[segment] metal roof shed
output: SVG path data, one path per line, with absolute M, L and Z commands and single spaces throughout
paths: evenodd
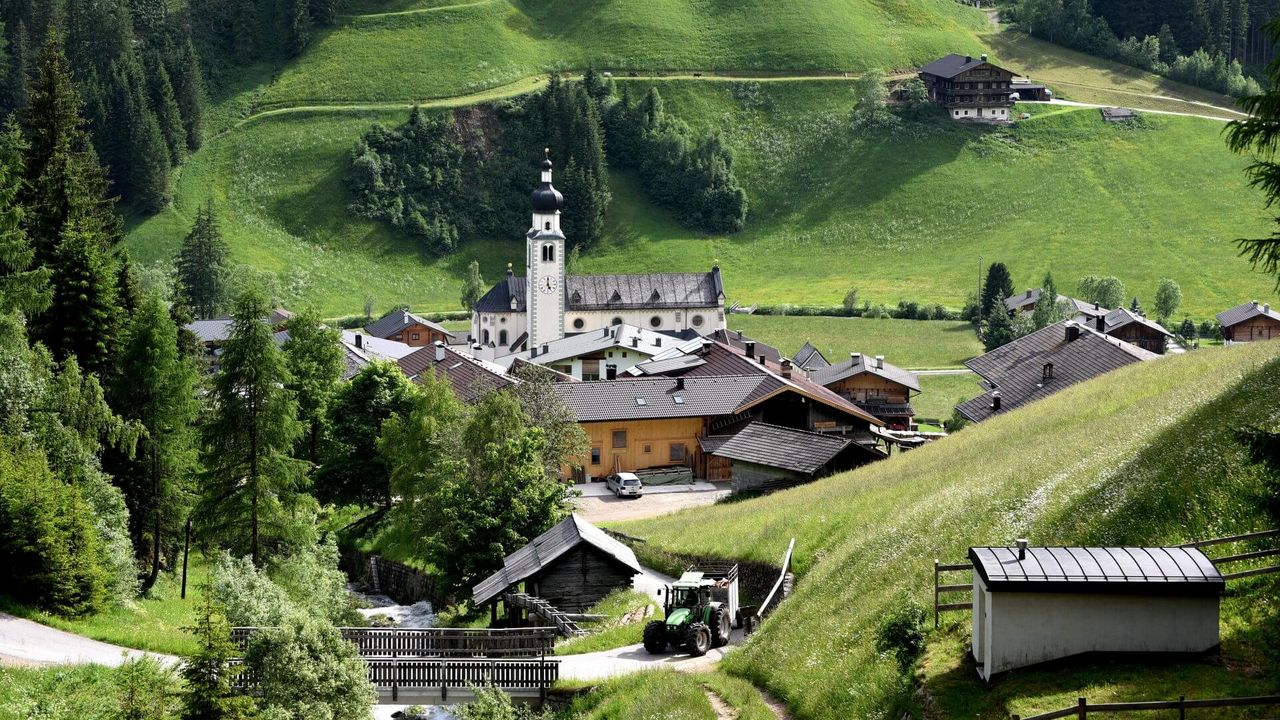
M 1212 562 L 1199 549 L 1146 547 L 1021 547 L 973 547 L 968 553 L 974 567 L 972 647 L 980 676 L 987 680 L 1000 672 L 1088 652 L 1157 653 L 1203 653 L 1219 645 L 1219 600 L 1226 584 Z

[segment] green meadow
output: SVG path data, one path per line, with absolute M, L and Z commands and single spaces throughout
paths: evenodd
M 932 321 L 856 318 L 733 314 L 728 316 L 728 327 L 775 347 L 786 356 L 792 356 L 807 342 L 814 346 L 833 364 L 846 360 L 851 352 L 860 352 L 868 356 L 883 355 L 888 363 L 907 369 L 945 368 L 958 367 L 967 359 L 983 353 L 983 348 L 971 323 L 959 321 Z
M 1262 694 L 1280 690 L 1280 610 L 1274 602 L 1280 576 L 1265 576 L 1233 584 L 1223 602 L 1222 656 L 1167 664 L 1085 660 L 1009 675 L 988 691 L 963 653 L 970 618 L 959 612 L 929 636 L 927 654 L 918 676 L 924 691 L 913 695 L 892 658 L 875 652 L 873 637 L 887 610 L 904 602 L 931 603 L 932 560 L 959 561 L 971 545 L 1007 544 L 1022 536 L 1037 544 L 1173 544 L 1268 527 L 1263 468 L 1250 463 L 1236 433 L 1242 428 L 1273 422 L 1280 410 L 1280 343 L 1198 351 L 1125 368 L 885 462 L 757 499 L 620 524 L 619 529 L 674 552 L 773 562 L 794 536 L 797 590 L 741 649 L 724 660 L 721 667 L 781 697 L 799 720 L 899 716 L 927 701 L 934 717 L 1006 718 L 1069 706 L 1073 697 L 1141 699 Z M 1221 717 L 1261 717 L 1242 712 Z

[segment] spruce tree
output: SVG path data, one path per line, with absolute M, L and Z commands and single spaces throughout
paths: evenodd
M 1032 315 L 1032 323 L 1035 329 L 1041 329 L 1064 319 L 1065 314 L 1058 301 L 1058 293 L 1051 273 L 1046 273 L 1042 286 L 1041 295 L 1034 307 Z
M 175 261 L 177 276 L 178 293 L 197 318 L 205 319 L 214 318 L 225 303 L 228 279 L 228 250 L 219 230 L 212 199 L 202 208 L 198 208 L 192 229 L 186 237 Z
M 286 14 L 287 34 L 287 52 L 290 57 L 297 57 L 303 52 L 309 42 L 312 22 L 309 10 L 309 0 L 284 0 L 284 10 Z
M 101 377 L 109 376 L 119 336 L 122 314 L 118 301 L 115 266 L 111 255 L 103 246 L 97 233 L 84 227 L 77 219 L 65 229 L 50 266 L 52 293 L 51 306 L 40 316 L 41 340 L 60 362 L 73 355 L 85 371 L 96 373 Z
M 186 484 L 194 461 L 195 436 L 192 428 L 197 409 L 195 390 L 197 378 L 193 365 L 178 353 L 177 328 L 171 321 L 164 303 L 155 295 L 145 298 L 132 324 L 120 355 L 118 379 L 113 398 L 113 407 L 124 419 L 137 421 L 145 429 L 128 475 L 136 484 L 129 506 L 140 522 L 149 521 L 150 569 L 142 585 L 143 592 L 155 584 L 161 566 L 161 555 L 167 538 L 176 539 L 178 531 L 187 516 L 189 490 Z M 140 551 L 143 546 L 135 542 L 135 549 Z
M 183 119 L 168 72 L 158 52 L 151 52 L 146 67 L 146 78 L 148 86 L 148 100 L 163 134 L 171 165 L 177 166 L 187 154 L 187 139 Z
M 202 464 L 204 468 L 198 516 L 203 518 L 201 531 L 210 540 L 231 548 L 235 554 L 249 554 L 255 565 L 261 567 L 271 546 L 289 532 L 289 510 L 305 472 L 305 463 L 291 458 L 291 451 L 302 429 L 296 418 L 297 405 L 287 386 L 291 383 L 282 352 L 274 341 L 272 328 L 263 321 L 270 309 L 261 293 L 251 289 L 236 301 L 230 336 L 224 345 L 219 368 L 209 396 L 209 417 L 203 428 Z
M 179 66 L 174 89 L 184 128 L 187 149 L 193 153 L 202 145 L 204 103 L 205 99 L 203 78 L 198 56 L 191 39 L 187 38 L 179 62 Z
M 1013 294 L 1013 283 L 1007 267 L 1001 261 L 990 264 L 982 290 L 980 309 L 984 319 L 992 312 L 995 300 L 999 296 L 1006 299 Z M 1005 310 L 1002 304 L 1001 311 Z
M 986 315 L 986 328 L 984 336 L 984 347 L 988 352 L 1000 347 L 1016 339 L 1016 333 L 1004 303 L 1006 296 L 1000 292 L 993 301 L 990 312 Z
M 319 461 L 319 446 L 328 407 L 344 368 L 344 355 L 338 331 L 324 326 L 317 312 L 309 309 L 292 316 L 287 325 L 289 336 L 283 347 L 287 366 L 292 380 L 289 388 L 295 395 L 299 410 L 299 418 L 305 426 L 305 434 L 302 440 L 303 450 L 298 456 L 307 459 L 314 467 Z
M 309 0 L 309 9 L 310 15 L 315 24 L 323 26 L 331 26 L 337 23 L 340 3 L 340 0 Z
M 24 227 L 24 208 L 18 201 L 25 181 L 23 177 L 23 154 L 26 147 L 20 129 L 11 117 L 0 132 L 0 314 L 16 311 L 29 315 L 41 312 L 47 307 L 50 300 L 48 292 L 48 270 L 34 265 L 35 255 Z
M 30 61 L 30 46 L 25 22 L 19 21 L 7 49 L 8 57 L 7 71 L 4 79 L 3 95 L 0 99 L 0 107 L 12 111 L 19 111 L 27 106 L 27 89 L 29 81 Z

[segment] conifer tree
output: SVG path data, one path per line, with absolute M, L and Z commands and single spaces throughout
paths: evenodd
M 340 3 L 340 0 L 310 0 L 309 5 L 310 16 L 315 23 L 322 26 L 332 26 L 337 22 Z
M 1035 329 L 1041 329 L 1064 319 L 1065 314 L 1059 304 L 1058 299 L 1058 293 L 1051 273 L 1046 273 L 1042 286 L 1041 295 L 1034 307 L 1032 315 L 1032 323 Z
M 4 79 L 3 95 L 0 99 L 0 107 L 14 111 L 24 109 L 27 103 L 27 88 L 29 80 L 30 60 L 30 46 L 25 22 L 19 21 L 7 49 L 8 58 L 7 69 Z
M 990 264 L 982 290 L 980 308 L 982 316 L 985 318 L 992 312 L 996 296 L 1007 298 L 1013 294 L 1013 283 L 1007 267 L 1001 261 Z M 1005 310 L 1001 305 L 1001 311 Z
M 283 347 L 287 366 L 292 380 L 289 388 L 295 395 L 298 404 L 299 418 L 305 426 L 304 451 L 298 457 L 305 457 L 313 466 L 318 463 L 319 444 L 328 407 L 342 373 L 344 353 L 338 330 L 325 327 L 315 310 L 307 309 L 291 318 L 287 326 L 289 337 Z
M 296 57 L 302 53 L 309 42 L 312 22 L 309 10 L 309 0 L 284 0 L 287 28 L 287 52 L 290 57 Z
M 198 208 L 192 229 L 186 237 L 175 261 L 177 276 L 178 293 L 198 318 L 207 319 L 215 317 L 225 302 L 228 282 L 228 250 L 219 230 L 212 199 L 202 208 Z
M 179 62 L 179 66 L 174 89 L 185 133 L 187 149 L 193 153 L 202 145 L 203 121 L 203 113 L 205 100 L 203 78 L 198 56 L 191 39 L 187 38 Z
M 52 297 L 51 305 L 40 317 L 41 340 L 60 362 L 74 355 L 84 370 L 105 377 L 110 374 L 119 336 L 122 317 L 116 286 L 117 272 L 111 255 L 103 246 L 97 233 L 87 227 L 78 219 L 72 221 L 64 230 L 50 266 Z
M 984 346 L 987 351 L 991 351 L 1012 341 L 1016 338 L 1016 333 L 1005 305 L 1006 295 L 1001 291 L 993 300 L 990 311 L 986 317 L 986 328 L 984 336 Z
M 231 629 L 221 609 L 214 604 L 212 591 L 205 587 L 204 598 L 196 626 L 188 629 L 195 635 L 199 648 L 193 656 L 185 658 L 180 672 L 184 681 L 181 717 L 185 720 L 250 720 L 257 715 L 252 698 L 236 693 L 234 686 L 235 678 L 242 668 L 232 665 L 231 661 L 238 653 L 231 639 Z
M 148 101 L 153 110 L 163 135 L 171 164 L 176 167 L 186 155 L 187 147 L 186 133 L 182 116 L 168 72 L 158 52 L 151 52 L 146 67 L 146 78 L 148 86 Z
M 261 567 L 270 548 L 263 548 L 264 540 L 270 545 L 288 532 L 289 510 L 305 472 L 305 463 L 291 458 L 291 451 L 302 430 L 296 418 L 297 407 L 292 393 L 286 389 L 291 382 L 282 353 L 274 341 L 272 328 L 262 321 L 270 310 L 262 294 L 252 289 L 236 300 L 230 337 L 225 342 L 210 396 L 209 418 L 203 428 L 202 464 L 204 469 L 198 516 L 204 519 L 201 531 L 211 540 L 231 548 L 237 554 L 248 553 L 255 565 Z
M 16 311 L 29 315 L 41 312 L 47 307 L 50 300 L 48 292 L 48 270 L 34 265 L 35 255 L 23 226 L 25 208 L 18 202 L 24 182 L 23 159 L 25 144 L 20 129 L 11 117 L 0 132 L 0 313 Z
M 196 372 L 191 363 L 178 355 L 177 330 L 160 298 L 153 295 L 145 297 L 123 345 L 113 407 L 124 419 L 137 421 L 145 430 L 128 475 L 138 487 L 130 488 L 130 508 L 140 522 L 149 522 L 150 569 L 142 584 L 143 592 L 155 584 L 161 566 L 161 555 L 167 538 L 176 538 L 178 529 L 186 517 L 189 493 L 187 479 L 194 460 L 195 435 L 193 429 L 197 407 L 195 398 Z M 135 541 L 135 551 L 144 547 Z

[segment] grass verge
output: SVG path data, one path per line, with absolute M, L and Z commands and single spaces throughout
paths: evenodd
M 604 616 L 604 620 L 580 623 L 588 635 L 563 641 L 556 644 L 555 655 L 572 655 L 618 648 L 641 643 L 644 625 L 651 619 L 659 619 L 660 609 L 646 594 L 632 590 L 615 590 L 585 613 Z

